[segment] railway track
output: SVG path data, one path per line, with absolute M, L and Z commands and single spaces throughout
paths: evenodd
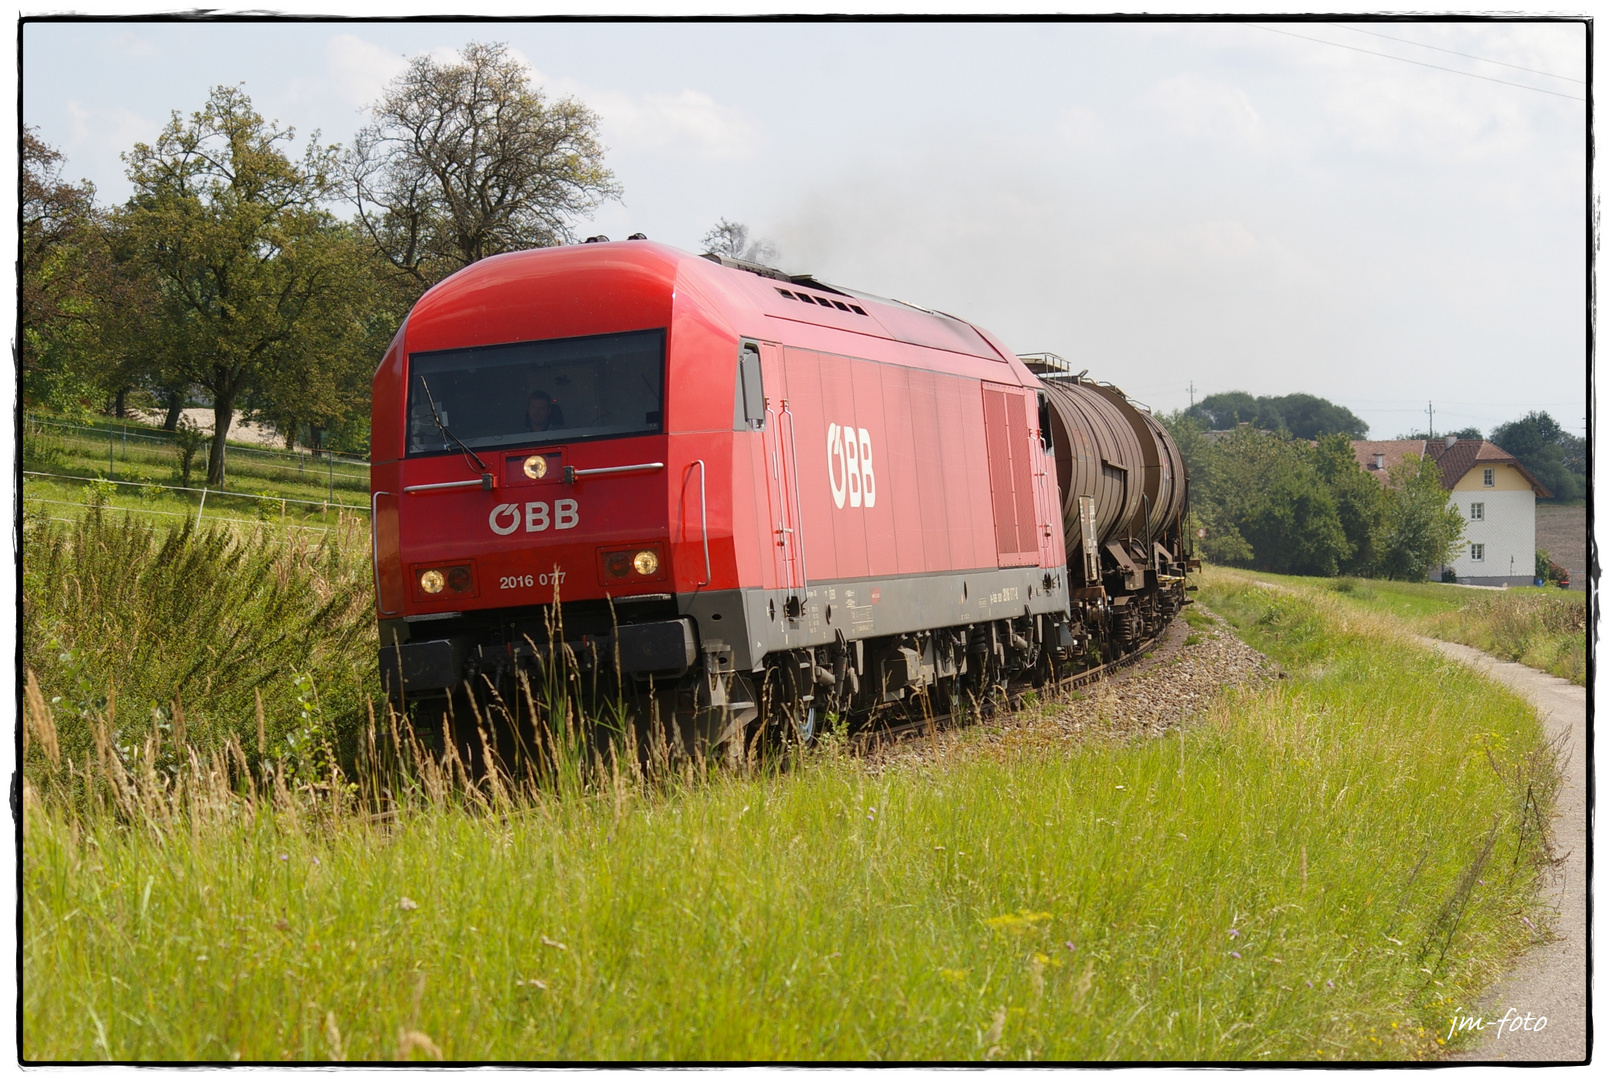
M 1003 702 L 998 700 L 981 702 L 976 708 L 964 710 L 959 716 L 952 711 L 925 716 L 893 724 L 879 725 L 856 734 L 849 739 L 853 752 L 865 756 L 880 752 L 915 738 L 928 737 L 939 732 L 959 729 L 972 719 L 984 719 L 997 714 L 1002 705 L 1008 711 L 1014 711 L 1021 706 L 1024 696 L 1031 692 L 1058 695 L 1092 684 L 1136 664 L 1154 651 L 1172 627 L 1171 620 L 1169 626 L 1131 652 L 1109 663 L 1085 670 L 1039 687 L 1023 686 L 1009 689 Z

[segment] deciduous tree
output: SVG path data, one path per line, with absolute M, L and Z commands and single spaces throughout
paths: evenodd
M 165 349 L 164 368 L 170 379 L 199 386 L 212 396 L 215 422 L 207 483 L 224 485 L 226 440 L 241 394 L 263 386 L 308 357 L 340 348 L 359 330 L 362 289 L 354 286 L 343 231 L 321 204 L 336 194 L 338 148 L 310 143 L 300 161 L 293 162 L 284 151 L 294 132 L 263 120 L 240 88 L 221 86 L 213 90 L 205 107 L 186 119 L 176 112 L 153 145 L 139 144 L 125 157 L 135 192 L 119 216 L 133 254 L 158 283 L 159 303 L 145 331 Z
M 359 226 L 414 295 L 466 265 L 501 252 L 573 241 L 572 219 L 591 213 L 603 199 L 619 196 L 620 187 L 604 164 L 596 114 L 573 97 L 551 101 L 530 84 L 529 72 L 501 43 L 465 45 L 458 61 L 441 61 L 430 55 L 417 56 L 371 108 L 372 122 L 361 130 L 345 163 L 348 197 L 355 204 Z
M 19 262 L 21 294 L 19 349 L 25 399 L 69 412 L 113 401 L 122 406 L 122 392 L 139 374 L 118 347 L 114 330 L 118 308 L 137 302 L 139 285 L 114 258 L 106 218 L 94 202 L 95 188 L 86 181 L 75 185 L 62 179 L 63 157 L 31 128 L 24 128 L 22 148 L 22 192 Z
M 1245 426 L 1216 441 L 1203 438 L 1192 454 L 1192 506 L 1208 533 L 1201 547 L 1210 560 L 1252 565 L 1271 572 L 1333 575 L 1353 551 L 1339 517 L 1335 500 L 1301 443 Z
M 776 245 L 768 239 L 751 238 L 748 226 L 721 218 L 704 236 L 701 241 L 706 252 L 764 265 L 772 265 L 780 256 Z
M 1321 437 L 1309 455 L 1317 474 L 1327 488 L 1335 504 L 1338 520 L 1352 552 L 1340 560 L 1340 570 L 1347 574 L 1366 575 L 1371 574 L 1377 558 L 1376 543 L 1389 507 L 1389 496 L 1376 478 L 1359 468 L 1350 440 L 1344 432 Z
M 1424 581 L 1433 568 L 1444 565 L 1454 558 L 1463 534 L 1463 515 L 1457 507 L 1449 505 L 1446 490 L 1442 484 L 1439 466 L 1431 458 L 1408 454 L 1388 474 L 1389 500 L 1377 541 L 1379 572 L 1386 577 L 1399 580 Z
M 1253 396 L 1239 390 L 1209 395 L 1191 408 L 1189 414 L 1199 419 L 1212 429 L 1225 430 L 1243 423 L 1271 431 L 1285 431 L 1299 439 L 1315 439 L 1325 434 L 1343 433 L 1352 438 L 1364 438 L 1369 426 L 1348 409 L 1311 394 L 1297 393 L 1281 396 Z
M 1584 440 L 1567 433 L 1547 412 L 1533 412 L 1522 418 L 1499 426 L 1493 430 L 1491 441 L 1514 456 L 1549 489 L 1555 499 L 1563 501 L 1579 497 L 1584 487 Z

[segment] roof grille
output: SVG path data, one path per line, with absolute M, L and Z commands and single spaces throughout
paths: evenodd
M 804 292 L 800 290 L 790 291 L 779 287 L 775 290 L 784 298 L 833 308 L 863 316 L 867 315 L 864 309 L 857 305 L 849 304 Z

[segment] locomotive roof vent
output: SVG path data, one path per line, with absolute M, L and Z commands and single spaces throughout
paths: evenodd
M 860 306 L 809 294 L 799 290 L 791 291 L 776 287 L 776 292 L 786 299 L 816 304 L 841 310 L 863 316 L 867 314 Z
M 735 258 L 711 252 L 703 253 L 702 258 L 719 264 L 725 267 L 746 271 L 764 277 L 786 282 L 792 282 L 793 278 L 779 270 L 765 265 Z

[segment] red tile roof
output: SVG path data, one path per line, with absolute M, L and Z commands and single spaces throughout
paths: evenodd
M 1423 456 L 1427 453 L 1440 466 L 1442 486 L 1450 491 L 1477 464 L 1505 464 L 1513 466 L 1529 481 L 1538 497 L 1547 498 L 1552 495 L 1518 460 L 1496 445 L 1484 440 L 1461 439 L 1448 446 L 1444 440 L 1422 440 L 1407 440 L 1353 441 L 1351 445 L 1360 467 L 1377 476 L 1382 484 L 1387 483 L 1387 473 L 1407 455 Z M 1376 455 L 1384 455 L 1383 468 L 1375 468 Z

